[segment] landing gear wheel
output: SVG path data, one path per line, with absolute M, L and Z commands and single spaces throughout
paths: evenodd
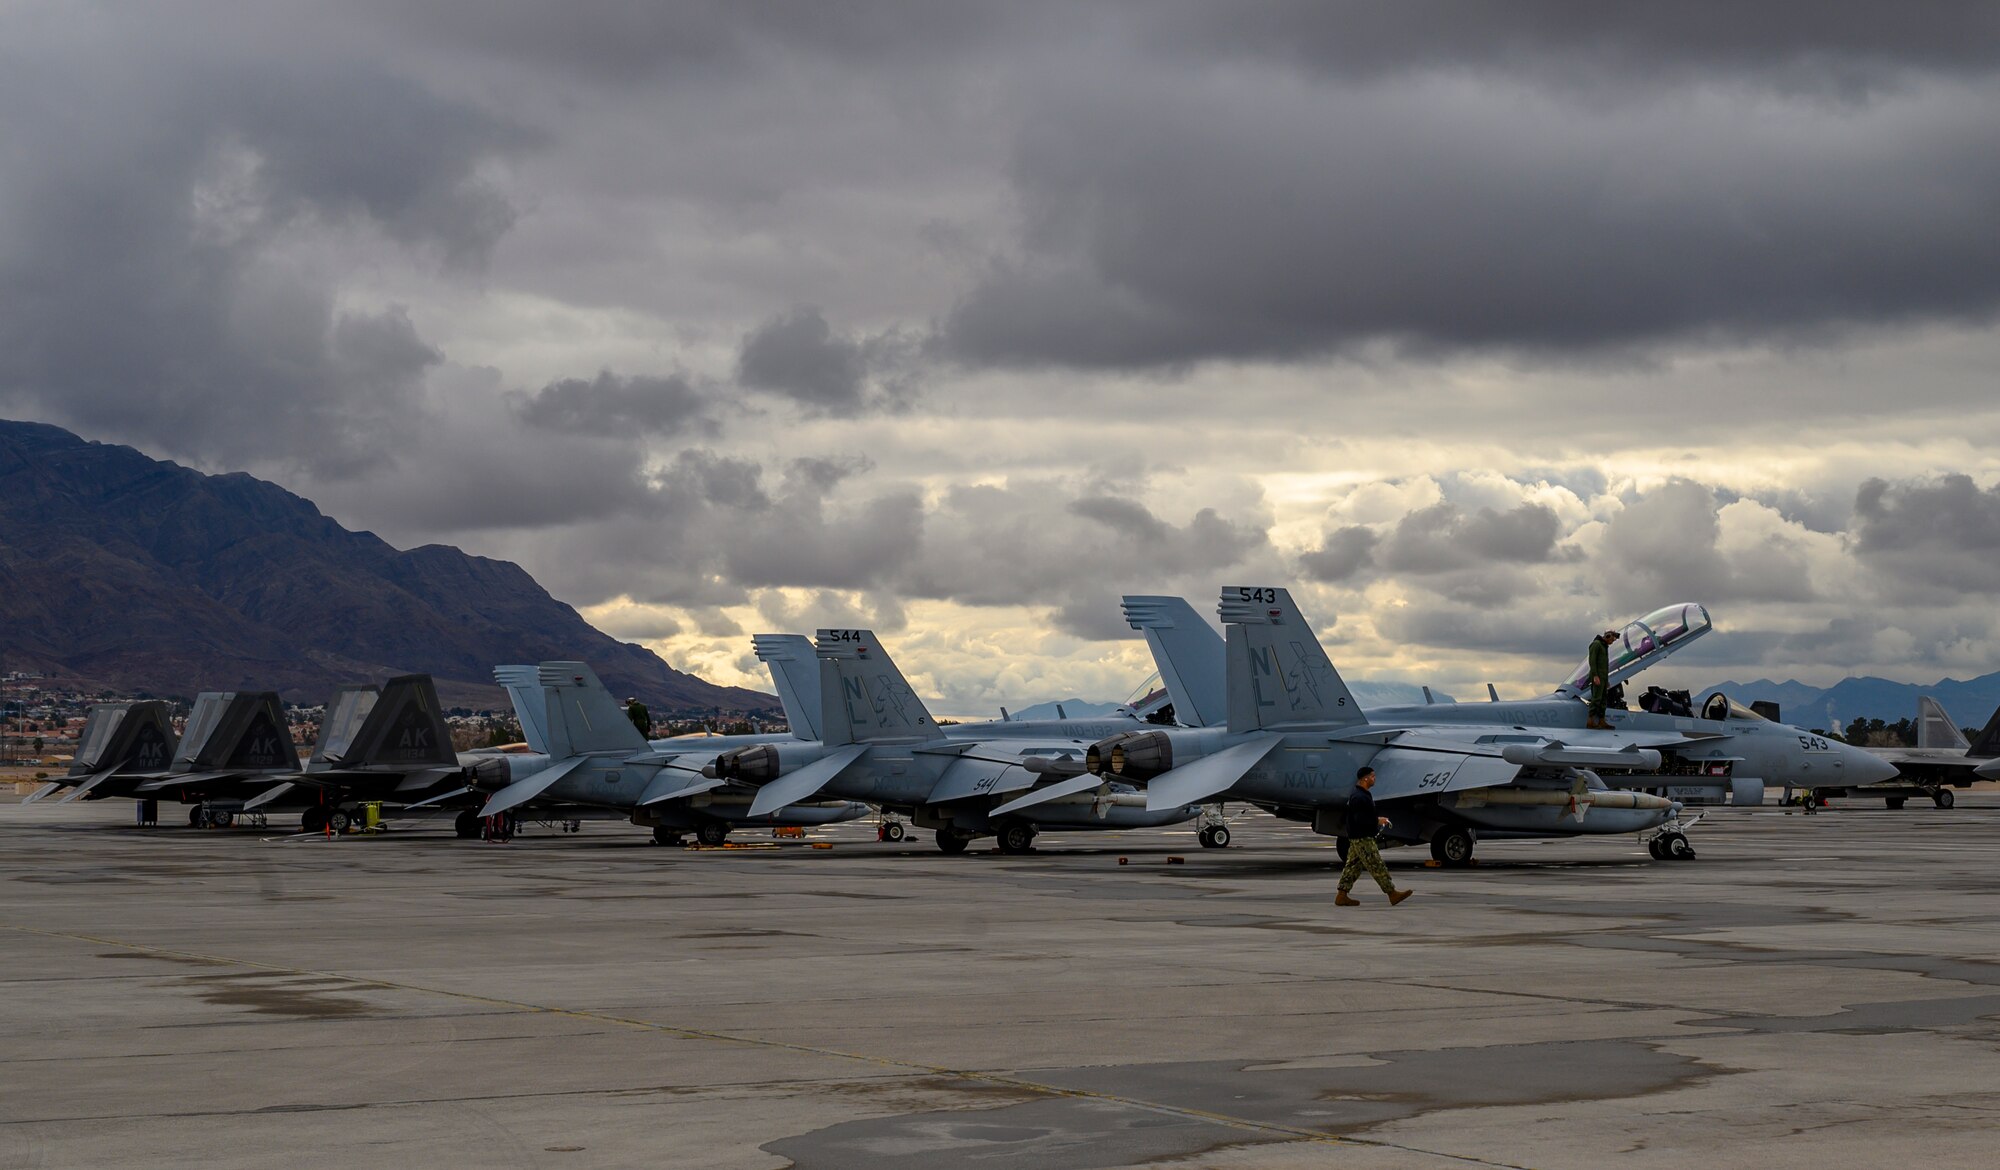
M 1226 848 L 1230 840 L 1230 834 L 1227 826 L 1217 825 L 1202 829 L 1197 836 L 1202 847 L 1214 849 Z
M 1475 840 L 1470 830 L 1460 827 L 1451 827 L 1440 832 L 1431 839 L 1430 848 L 1433 859 L 1447 867 L 1463 867 L 1471 864 L 1475 844 Z
M 347 810 L 340 808 L 335 808 L 328 811 L 325 815 L 325 827 L 335 834 L 345 833 L 353 822 Z
M 324 832 L 328 826 L 328 812 L 323 808 L 314 806 L 306 809 L 301 817 L 302 831 L 308 833 L 317 833 Z
M 1899 796 L 1885 797 L 1885 804 L 1888 809 L 1893 810 L 1900 810 L 1904 808 L 1906 803 L 1907 798 Z
M 1647 851 L 1653 859 L 1661 861 L 1669 860 L 1669 856 L 1660 837 L 1655 837 L 1647 841 Z
M 1030 852 L 1036 831 L 1030 826 L 1019 822 L 1002 826 L 997 835 L 997 841 L 1000 851 L 1007 854 L 1024 854 Z
M 936 835 L 936 843 L 941 852 L 948 854 L 961 854 L 965 852 L 970 842 L 969 838 L 948 830 L 939 830 Z
M 476 810 L 466 809 L 457 814 L 454 823 L 455 836 L 459 839 L 477 839 L 482 835 L 483 823 Z
M 708 821 L 700 825 L 696 831 L 697 841 L 706 846 L 717 847 L 725 844 L 729 831 L 729 826 L 719 821 Z
M 655 826 L 652 830 L 652 839 L 655 844 L 663 846 L 678 847 L 684 845 L 684 836 L 680 831 L 666 826 Z
M 890 842 L 899 842 L 905 839 L 906 832 L 902 823 L 893 821 L 883 824 L 880 835 L 882 840 Z
M 1940 788 L 1933 795 L 1933 802 L 1938 809 L 1952 809 L 1955 804 L 1955 795 L 1949 788 Z
M 205 805 L 195 805 L 190 808 L 188 816 L 190 827 L 199 828 L 204 826 L 205 820 Z
M 1696 852 L 1685 834 L 1677 831 L 1671 831 L 1658 838 L 1662 852 L 1671 860 L 1691 860 L 1695 858 Z

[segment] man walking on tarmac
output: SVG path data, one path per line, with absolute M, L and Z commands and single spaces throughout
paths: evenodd
M 1609 646 L 1619 638 L 1618 630 L 1608 630 L 1591 640 L 1588 649 L 1588 710 L 1587 729 L 1611 730 L 1612 726 L 1606 718 L 1609 683 Z
M 1380 855 L 1377 839 L 1379 832 L 1390 824 L 1389 818 L 1377 816 L 1370 791 L 1375 783 L 1375 770 L 1365 766 L 1358 770 L 1355 787 L 1347 797 L 1345 831 L 1347 841 L 1345 861 L 1335 900 L 1337 906 L 1355 906 L 1361 904 L 1349 894 L 1364 867 L 1384 891 L 1392 907 L 1409 897 L 1413 891 L 1396 889 Z

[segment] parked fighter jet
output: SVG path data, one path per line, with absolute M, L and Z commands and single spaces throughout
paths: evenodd
M 1150 827 L 1188 820 L 1201 812 L 1197 804 L 1151 810 L 1133 785 L 1093 781 L 1088 792 L 1066 792 L 1037 803 L 1031 813 L 996 817 L 993 810 L 1012 794 L 1063 781 L 1082 772 L 1088 732 L 1130 733 L 1143 723 L 1129 716 L 1097 721 L 1011 722 L 939 727 L 870 630 L 819 630 L 822 709 L 818 742 L 766 745 L 725 753 L 706 772 L 759 786 L 752 815 L 780 809 L 823 792 L 880 806 L 935 831 L 940 850 L 961 853 L 977 835 L 995 834 L 1002 852 L 1026 852 L 1040 830 Z M 1201 684 L 1187 685 L 1216 635 L 1189 610 L 1178 624 L 1168 614 L 1148 636 L 1165 649 L 1162 675 L 1176 711 L 1194 713 L 1216 704 Z M 1227 829 L 1204 827 L 1203 844 L 1226 845 Z M 1180 599 L 1156 599 L 1165 611 Z
M 158 729 L 165 724 L 164 705 L 152 702 L 105 704 L 94 709 L 86 722 L 76 768 L 96 768 L 61 801 L 126 797 L 153 801 L 165 796 L 191 806 L 190 823 L 200 824 L 214 816 L 205 801 L 248 778 L 280 777 L 298 770 L 300 761 L 276 692 L 205 692 L 198 697 L 171 757 L 164 768 L 141 768 L 140 760 L 157 758 L 165 740 Z M 88 748 L 94 736 L 107 745 L 99 752 Z M 63 783 L 73 783 L 80 774 L 74 771 Z
M 503 666 L 495 674 L 514 702 L 530 753 L 485 753 L 472 764 L 472 783 L 491 793 L 483 807 L 460 815 L 459 832 L 477 831 L 478 818 L 511 813 L 525 806 L 613 810 L 652 830 L 656 842 L 677 845 L 688 832 L 705 844 L 722 844 L 733 826 L 753 822 L 766 825 L 820 825 L 867 816 L 867 806 L 844 801 L 816 802 L 769 815 L 750 813 L 751 790 L 700 774 L 701 768 L 728 750 L 790 738 L 786 736 L 691 737 L 647 742 L 586 664 L 548 661 L 537 667 Z M 795 733 L 812 725 L 802 700 L 817 697 L 817 679 L 807 679 L 799 664 L 810 663 L 810 644 L 802 635 L 756 638 L 757 653 L 770 669 Z
M 1986 770 L 2000 770 L 2000 707 L 1995 710 L 1976 739 L 1970 742 L 1938 701 L 1927 694 L 1918 699 L 1916 747 L 1873 747 L 1864 749 L 1895 766 L 1899 774 L 1888 782 L 1833 791 L 1818 786 L 1815 793 L 1825 796 L 1881 796 L 1889 809 L 1902 809 L 1910 796 L 1927 796 L 1941 810 L 1955 806 L 1953 787 L 1968 787 L 1975 779 L 1986 778 Z
M 151 700 L 93 705 L 88 715 L 70 768 L 64 777 L 50 782 L 21 802 L 34 803 L 64 788 L 76 789 L 65 800 L 84 799 L 115 777 L 119 777 L 118 790 L 129 788 L 126 776 L 163 774 L 176 755 L 179 740 L 172 728 L 169 705 L 165 701 Z
M 1761 803 L 1763 784 L 1829 777 L 1858 784 L 1888 778 L 1888 765 L 1857 749 L 1764 719 L 1722 697 L 1709 719 L 1613 711 L 1614 731 L 1587 731 L 1585 706 L 1566 696 L 1523 702 L 1461 703 L 1361 710 L 1284 588 L 1242 587 L 1223 590 L 1221 614 L 1227 630 L 1227 728 L 1138 732 L 1092 745 L 1087 762 L 1098 775 L 1146 783 L 1149 807 L 1168 808 L 1224 796 L 1257 804 L 1280 816 L 1313 823 L 1315 830 L 1336 835 L 1356 770 L 1365 764 L 1377 769 L 1375 800 L 1392 821 L 1387 838 L 1404 843 L 1428 842 L 1440 863 L 1466 864 L 1478 839 L 1663 831 L 1648 843 L 1655 855 L 1693 856 L 1677 824 L 1678 803 L 1644 790 L 1688 779 L 1731 787 L 1738 803 Z M 1057 785 L 994 810 L 1017 813 L 1067 786 Z

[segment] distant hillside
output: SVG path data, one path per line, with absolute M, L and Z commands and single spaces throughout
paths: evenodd
M 118 688 L 184 696 L 205 689 L 274 689 L 293 701 L 319 701 L 334 685 L 408 672 L 433 673 L 447 702 L 496 707 L 505 701 L 490 679 L 494 664 L 577 657 L 590 663 L 619 697 L 636 693 L 657 713 L 775 707 L 774 697 L 716 685 L 673 669 L 644 646 L 618 642 L 587 624 L 573 608 L 552 598 L 520 566 L 435 545 L 399 551 L 369 532 L 350 532 L 297 495 L 243 473 L 210 476 L 115 445 L 87 442 L 53 425 L 0 421 L 0 666 L 78 678 Z
M 1960 726 L 1982 727 L 2000 701 L 2000 671 L 1968 680 L 1945 679 L 1927 686 L 1872 677 L 1847 678 L 1829 688 L 1817 688 L 1791 680 L 1779 683 L 1768 679 L 1720 683 L 1708 690 L 1720 689 L 1742 702 L 1765 698 L 1778 702 L 1785 721 L 1802 726 L 1829 728 L 1835 721 L 1844 724 L 1856 718 L 1880 718 L 1890 722 L 1915 715 L 1918 695 L 1926 693 L 1936 698 Z

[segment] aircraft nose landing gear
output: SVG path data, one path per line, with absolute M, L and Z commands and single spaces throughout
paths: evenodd
M 1656 860 L 1691 860 L 1696 857 L 1696 853 L 1687 836 L 1679 830 L 1669 830 L 1650 839 L 1647 846 L 1649 854 Z

